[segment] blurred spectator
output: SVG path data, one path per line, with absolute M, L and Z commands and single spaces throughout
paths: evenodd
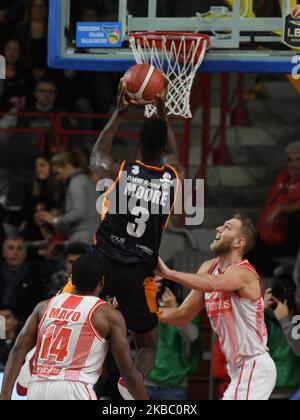
M 36 85 L 34 94 L 35 98 L 35 105 L 24 108 L 24 112 L 31 113 L 36 113 L 41 115 L 30 117 L 21 117 L 18 124 L 20 128 L 44 128 L 47 134 L 45 139 L 46 143 L 45 147 L 48 152 L 52 143 L 53 137 L 53 130 L 54 126 L 52 117 L 55 115 L 44 115 L 47 114 L 52 114 L 66 111 L 62 107 L 57 104 L 57 91 L 55 82 L 51 80 L 41 80 Z
M 4 55 L 6 62 L 6 79 L 4 83 L 4 88 L 0 102 L 0 111 L 10 111 L 15 112 L 22 109 L 25 104 L 26 97 L 28 94 L 28 80 L 26 80 L 26 73 L 24 69 L 24 62 L 21 42 L 17 39 L 11 37 L 5 44 L 2 55 Z
M 39 256 L 45 257 L 51 260 L 58 258 L 55 252 L 58 245 L 62 245 L 69 238 L 64 233 L 57 231 L 50 225 L 40 220 L 40 214 L 49 211 L 55 218 L 60 214 L 56 209 L 50 209 L 47 203 L 40 202 L 36 205 L 34 213 L 34 221 L 28 224 L 25 229 L 21 233 L 26 240 L 29 246 L 35 250 Z
M 16 127 L 18 119 L 16 115 L 9 114 L 5 114 L 0 116 L 0 129 L 7 129 Z M 11 139 L 11 135 L 12 134 L 7 131 L 1 130 L 0 133 L 0 145 L 4 145 L 4 148 L 10 140 Z M 5 82 L 4 80 L 0 80 L 0 103 L 2 100 L 2 96 L 4 93 L 5 86 Z M 11 108 L 9 111 L 10 111 L 11 113 L 19 111 L 18 110 L 17 108 Z M 1 110 L 0 108 L 0 112 L 4 112 Z
M 202 342 L 199 329 L 199 318 L 196 318 L 193 322 L 182 328 L 177 328 L 173 326 L 161 324 L 159 326 L 157 353 L 155 366 L 149 375 L 145 383 L 147 387 L 148 394 L 151 400 L 188 400 L 187 390 L 188 384 L 188 376 L 199 367 L 202 357 Z M 161 296 L 160 307 L 173 308 L 178 306 L 177 298 L 170 288 L 165 287 Z M 162 282 L 162 287 L 164 287 L 164 282 Z
M 129 0 L 128 3 L 128 9 L 130 13 L 136 17 L 143 17 L 147 16 L 148 12 L 148 4 L 147 0 Z M 158 2 L 157 15 L 157 16 L 162 17 L 168 17 L 172 16 L 172 12 L 173 10 L 172 5 L 173 1 L 171 0 L 162 0 Z
M 6 240 L 6 232 L 4 224 L 6 217 L 6 212 L 3 206 L 0 203 L 0 248 L 1 250 L 3 245 L 5 238 Z
M 93 236 L 96 230 L 99 218 L 96 211 L 96 190 L 95 185 L 86 174 L 88 171 L 88 160 L 85 154 L 79 150 L 75 150 L 67 153 L 61 153 L 54 156 L 52 160 L 52 168 L 57 180 L 64 183 L 66 196 L 61 216 L 55 217 L 51 214 L 47 212 L 41 213 L 39 217 L 41 221 L 51 224 L 55 229 L 65 231 L 69 236 L 69 241 L 79 241 L 90 244 L 92 242 Z
M 64 270 L 61 270 L 53 274 L 47 286 L 46 294 L 48 299 L 55 296 L 59 291 L 63 289 L 71 275 L 72 271 L 72 267 L 74 263 L 79 257 L 88 253 L 89 249 L 89 245 L 79 242 L 73 242 L 68 245 L 65 250 L 64 257 Z
M 104 1 L 106 0 L 86 0 L 83 4 L 83 2 L 79 0 L 73 1 L 71 6 L 72 12 L 73 21 L 92 22 L 102 21 L 106 20 L 106 18 L 110 10 L 109 3 L 116 3 L 116 0 Z
M 297 285 L 298 289 L 298 295 L 297 299 L 299 304 L 300 302 L 300 247 L 298 253 L 295 263 L 295 265 L 293 275 L 293 277 Z
M 92 86 L 91 82 L 95 75 L 87 72 L 78 72 L 70 70 L 63 70 L 57 78 L 58 93 L 60 93 L 57 101 L 65 107 L 68 112 L 72 112 L 84 114 L 88 113 L 93 113 L 94 111 L 92 104 Z M 74 118 L 71 120 L 72 128 L 76 129 L 89 130 L 93 130 L 93 120 L 89 118 L 84 118 L 76 119 Z
M 4 306 L 0 306 L 0 317 L 3 317 L 5 320 L 5 339 L 0 340 L 0 371 L 4 370 L 6 364 L 8 359 L 9 354 L 13 347 L 18 334 L 19 321 L 12 307 Z
M 24 196 L 22 210 L 24 221 L 23 225 L 21 226 L 21 230 L 25 229 L 27 223 L 33 223 L 33 215 L 36 204 L 40 202 L 47 202 L 50 209 L 51 208 L 55 208 L 59 209 L 63 200 L 63 190 L 61 184 L 57 181 L 56 181 L 51 168 L 51 156 L 41 155 L 36 159 L 35 166 L 35 177 L 32 185 L 28 188 L 24 188 Z
M 16 31 L 15 35 L 21 40 L 25 48 L 25 54 L 27 61 L 27 67 L 32 69 L 34 79 L 39 80 L 46 76 L 47 68 L 47 39 L 48 17 L 48 1 L 44 0 L 28 0 L 27 2 L 23 19 Z
M 7 221 L 7 211 L 5 207 L 1 204 L 0 203 L 0 249 L 2 249 L 2 247 L 4 240 L 8 237 L 17 233 L 18 233 L 18 229 Z M 2 240 L 1 238 L 4 238 L 3 242 L 1 242 Z
M 4 55 L 6 62 L 6 80 L 0 82 L 0 112 L 8 112 L 15 113 L 20 111 L 25 105 L 26 98 L 29 94 L 30 84 L 23 65 L 22 52 L 22 46 L 19 40 L 12 38 L 5 43 L 2 55 Z M 7 114 L 0 117 L 0 128 L 12 128 L 17 126 L 17 116 Z M 10 133 L 1 131 L 0 136 L 0 141 L 8 141 L 12 137 Z
M 265 315 L 267 328 L 269 337 L 268 342 L 268 346 L 270 350 L 270 354 L 276 364 L 277 370 L 277 379 L 276 390 L 278 394 L 277 398 L 288 399 L 300 385 L 300 340 L 294 339 L 293 332 L 295 325 L 292 321 L 292 317 L 299 314 L 295 299 L 296 293 L 296 286 L 292 276 L 286 273 L 282 273 L 275 278 L 272 289 L 268 289 L 265 294 Z
M 258 240 L 255 247 L 248 256 L 248 258 L 262 275 L 272 277 L 274 271 L 279 265 L 274 258 L 275 256 L 290 255 L 296 254 L 299 244 L 299 234 L 295 239 L 292 235 L 296 225 L 296 217 L 300 215 L 300 142 L 290 143 L 286 150 L 288 161 L 288 168 L 281 173 L 277 179 L 270 193 L 264 210 L 258 224 Z
M 5 42 L 11 34 L 15 23 L 18 22 L 21 17 L 22 16 L 26 0 L 0 0 L 0 48 L 1 50 Z
M 61 112 L 64 110 L 56 104 L 57 92 L 56 85 L 54 81 L 48 80 L 42 80 L 37 83 L 35 90 L 35 103 L 33 106 L 24 108 L 24 112 L 41 113 L 40 117 L 21 118 L 19 122 L 19 126 L 23 128 L 44 128 L 50 130 L 52 126 L 52 123 L 49 118 L 42 115 L 44 113 L 50 113 Z
M 217 400 L 221 400 L 226 392 L 231 381 L 228 373 L 227 362 L 225 356 L 222 351 L 219 339 L 217 336 L 213 349 L 213 362 L 212 360 L 213 376 L 216 384 Z
M 44 299 L 44 284 L 50 276 L 44 260 L 33 259 L 29 257 L 26 243 L 22 237 L 16 235 L 8 238 L 4 243 L 3 248 L 3 260 L 0 266 L 0 305 L 11 306 L 15 311 L 22 323 L 24 323 L 36 305 Z

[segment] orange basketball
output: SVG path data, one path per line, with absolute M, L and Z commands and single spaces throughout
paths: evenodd
M 300 5 L 295 5 L 292 10 L 292 17 L 298 19 L 300 18 Z
M 166 81 L 164 76 L 158 69 L 151 65 L 147 64 L 137 64 L 128 70 L 124 76 L 123 81 L 126 85 L 129 99 L 137 101 L 141 105 L 152 103 L 156 101 L 158 95 L 163 95 L 165 91 L 166 87 Z

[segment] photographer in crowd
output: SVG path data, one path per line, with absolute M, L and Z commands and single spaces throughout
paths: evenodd
M 270 354 L 274 361 L 277 368 L 276 399 L 289 399 L 294 392 L 300 387 L 300 340 L 296 338 L 293 332 L 295 325 L 293 318 L 300 313 L 297 307 L 296 300 L 296 285 L 291 274 L 282 272 L 277 274 L 274 280 L 272 289 L 267 290 L 265 296 L 265 315 L 267 328 L 269 337 L 268 346 L 270 350 Z

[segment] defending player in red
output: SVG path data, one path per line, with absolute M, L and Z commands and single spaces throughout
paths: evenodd
M 254 246 L 256 234 L 253 223 L 249 219 L 237 214 L 233 219 L 226 222 L 223 227 L 218 227 L 216 238 L 210 248 L 218 258 L 204 263 L 197 274 L 180 273 L 169 269 L 161 259 L 156 271 L 158 276 L 172 280 L 193 290 L 180 307 L 175 309 L 165 310 L 160 318 L 161 322 L 181 326 L 189 322 L 205 307 L 213 328 L 219 337 L 222 350 L 226 357 L 231 383 L 224 396 L 224 400 L 268 400 L 275 387 L 276 379 L 276 366 L 268 353 L 267 344 L 267 332 L 264 319 L 264 306 L 262 292 L 262 287 L 259 276 L 254 268 L 243 256 Z

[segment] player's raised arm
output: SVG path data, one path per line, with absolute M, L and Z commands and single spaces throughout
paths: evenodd
M 112 352 L 122 377 L 125 381 L 129 392 L 135 400 L 149 400 L 148 396 L 141 376 L 138 371 L 132 359 L 130 347 L 127 338 L 127 328 L 123 316 L 117 311 L 107 306 L 105 309 L 105 318 L 107 322 L 106 331 L 107 339 L 109 340 Z M 99 333 L 103 334 L 103 310 L 98 318 L 96 313 L 93 320 L 94 325 L 99 331 Z
M 190 294 L 186 298 L 182 304 L 177 308 L 163 309 L 160 315 L 160 322 L 166 324 L 170 324 L 179 327 L 183 327 L 189 323 L 203 310 L 205 306 L 204 301 L 204 296 L 203 292 L 192 290 Z M 207 273 L 212 265 L 212 261 L 207 261 L 198 269 L 198 274 L 203 273 Z
M 164 262 L 160 258 L 156 273 L 157 275 L 166 278 L 191 289 L 201 292 L 206 292 L 225 291 L 230 292 L 237 291 L 254 282 L 257 287 L 257 280 L 254 274 L 243 268 L 236 267 L 229 269 L 223 274 L 214 276 L 206 273 L 199 273 L 195 274 L 189 273 L 182 273 L 168 268 Z
M 94 147 L 90 157 L 90 167 L 99 177 L 103 178 L 109 175 L 116 175 L 116 170 L 113 157 L 111 153 L 113 142 L 122 120 L 122 118 L 127 111 L 132 102 L 126 101 L 126 86 L 121 79 L 119 87 L 117 103 L 117 107 L 108 123 L 99 136 Z
M 165 97 L 159 96 L 156 104 L 158 112 L 158 117 L 166 122 L 168 127 L 168 139 L 166 155 L 164 163 L 171 165 L 176 169 L 180 178 L 183 179 L 184 177 L 184 169 L 180 162 L 178 149 L 177 140 L 173 129 L 167 114 L 165 106 Z
M 40 319 L 43 312 L 47 304 L 45 301 L 36 307 L 33 313 L 29 318 L 26 323 L 23 329 L 19 335 L 13 348 L 11 352 L 6 366 L 0 400 L 10 400 L 11 398 L 15 383 L 18 377 L 25 360 L 27 354 L 35 347 L 37 339 L 37 333 Z
M 163 309 L 160 315 L 159 319 L 161 323 L 173 325 L 177 327 L 183 327 L 192 322 L 195 318 L 204 308 L 204 298 L 203 293 L 199 292 L 193 290 L 179 307 L 175 308 L 171 308 Z

